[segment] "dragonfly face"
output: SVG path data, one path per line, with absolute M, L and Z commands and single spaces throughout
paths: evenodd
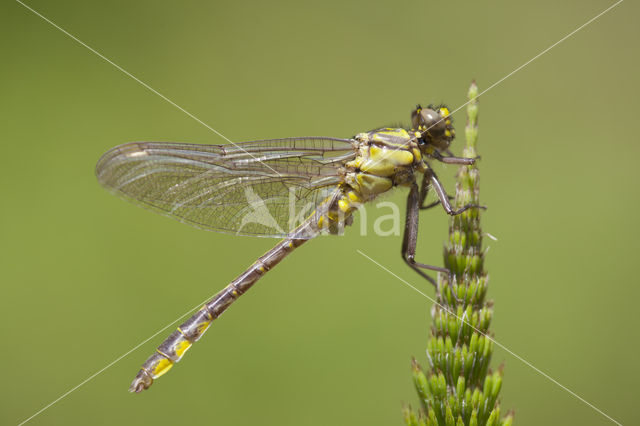
M 423 132 L 423 136 L 421 141 L 425 148 L 434 147 L 440 150 L 446 150 L 455 136 L 455 131 L 453 128 L 448 108 L 445 106 L 435 107 L 430 105 L 426 109 L 419 106 L 412 112 L 412 124 L 414 129 Z

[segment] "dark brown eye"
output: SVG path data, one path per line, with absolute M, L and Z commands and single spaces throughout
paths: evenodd
M 437 108 L 437 110 L 432 107 L 422 108 L 419 106 L 412 114 L 412 120 L 413 128 L 424 133 L 424 142 L 440 149 L 446 149 L 449 145 L 455 134 L 453 128 L 450 116 L 449 110 L 444 106 Z
M 420 118 L 423 124 L 425 130 L 434 138 L 438 138 L 442 136 L 446 130 L 446 126 L 444 118 L 434 110 L 428 108 L 424 109 L 420 112 Z

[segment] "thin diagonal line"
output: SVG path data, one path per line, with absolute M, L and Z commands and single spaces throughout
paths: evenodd
M 478 98 L 506 80 L 552 49 L 578 32 L 617 6 L 625 0 L 620 0 L 610 6 L 601 12 L 548 47 L 509 73 L 492 84 L 486 89 L 480 92 L 474 99 Z M 451 116 L 469 104 L 474 100 L 470 100 L 455 108 L 449 115 Z M 427 128 L 424 133 L 446 119 L 446 117 L 439 120 Z M 385 158 L 383 156 L 379 159 L 372 163 L 371 167 L 377 164 Z
M 620 0 L 610 6 L 571 32 L 524 63 L 497 81 L 492 84 L 486 89 L 482 91 L 476 96 L 474 100 L 486 93 L 537 59 L 587 26 L 622 3 L 625 0 Z M 449 115 L 452 115 L 473 101 L 473 100 L 469 100 L 452 111 Z M 427 130 L 439 123 L 442 119 L 427 129 Z
M 180 106 L 109 59 L 39 13 L 19 0 L 15 0 L 20 4 L 62 32 L 69 37 L 112 65 L 125 74 L 187 115 L 210 130 L 259 161 L 252 155 L 219 132 Z M 19 424 L 20 426 L 28 422 L 82 386 L 112 366 L 144 344 L 162 332 L 202 304 L 199 304 L 124 354 L 65 393 Z M 530 63 L 598 18 L 625 0 L 620 0 L 569 34 L 522 65 L 480 93 L 478 97 L 490 90 Z M 490 337 L 485 335 L 490 340 L 539 373 L 591 407 L 615 423 L 620 424 L 584 399 L 559 383 L 549 376 Z M 358 252 L 387 271 L 425 297 L 437 303 L 432 299 L 363 253 L 358 250 Z M 468 102 L 453 110 L 452 115 L 468 104 Z M 278 175 L 281 175 L 267 164 L 263 163 Z
M 218 131 L 164 95 L 123 68 L 96 50 L 85 43 L 26 4 L 19 0 L 15 0 L 21 5 L 78 43 L 132 79 L 173 106 L 181 111 L 191 118 L 207 128 L 244 152 L 270 169 L 279 176 L 282 175 L 269 165 L 260 160 Z
M 414 286 L 385 267 L 358 249 L 357 252 L 396 278 L 400 281 L 420 294 L 438 306 L 445 311 L 473 329 L 478 333 L 482 335 L 497 346 L 504 350 L 523 363 L 582 402 L 590 407 L 614 423 L 621 426 L 623 425 L 615 420 L 600 409 L 554 379 L 546 373 L 541 370 L 528 361 L 497 341 L 454 313 L 431 297 L 421 291 Z
M 51 402 L 29 417 L 17 425 L 22 426 L 75 391 L 114 365 L 146 343 L 151 340 L 184 317 L 208 301 L 213 295 L 189 310 L 173 321 L 165 326 L 161 329 L 126 352 L 107 365 L 90 376 Z

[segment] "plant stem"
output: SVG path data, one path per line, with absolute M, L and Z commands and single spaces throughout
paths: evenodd
M 433 320 L 427 345 L 428 369 L 426 373 L 414 358 L 412 364 L 413 378 L 421 404 L 417 414 L 408 407 L 404 409 L 405 423 L 410 426 L 512 425 L 513 413 L 501 419 L 498 397 L 502 384 L 502 369 L 492 372 L 489 367 L 493 349 L 492 341 L 487 337 L 493 313 L 492 301 L 485 301 L 489 276 L 484 269 L 484 256 L 479 208 L 472 208 L 450 219 L 448 240 L 444 250 L 444 262 L 451 275 L 439 274 L 435 303 L 431 312 Z M 471 166 L 461 166 L 458 172 L 454 205 L 456 209 L 468 204 L 480 205 L 479 190 L 479 172 L 477 163 Z M 469 103 L 467 107 L 466 146 L 463 151 L 463 157 L 477 158 L 478 120 L 477 85 L 473 82 L 468 93 Z

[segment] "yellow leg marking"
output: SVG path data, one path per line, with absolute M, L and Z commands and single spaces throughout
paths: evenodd
M 170 359 L 164 358 L 162 358 L 154 368 L 152 375 L 153 378 L 157 378 L 163 375 L 171 369 L 173 365 L 173 363 Z

